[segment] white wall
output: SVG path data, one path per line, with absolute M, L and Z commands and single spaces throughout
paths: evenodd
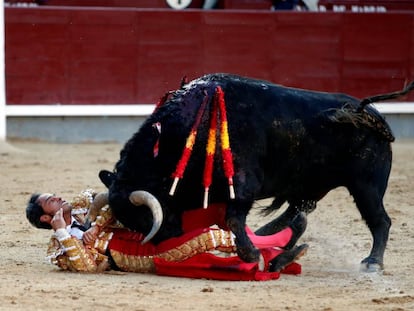
M 4 32 L 4 0 L 0 0 L 0 142 L 6 140 L 6 118 L 5 107 L 6 103 L 5 88 L 5 59 L 4 55 L 5 53 Z

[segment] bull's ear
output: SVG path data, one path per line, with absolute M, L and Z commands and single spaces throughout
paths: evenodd
M 101 170 L 99 173 L 99 178 L 104 185 L 108 188 L 110 187 L 112 183 L 115 179 L 115 174 L 109 171 L 105 170 Z

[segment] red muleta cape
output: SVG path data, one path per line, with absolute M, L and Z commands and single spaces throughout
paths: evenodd
M 195 255 L 183 261 L 168 261 L 158 257 L 154 257 L 155 273 L 158 275 L 167 276 L 210 279 L 219 280 L 244 281 L 257 281 L 274 280 L 279 278 L 281 273 L 297 275 L 301 273 L 301 265 L 295 262 L 290 264 L 280 272 L 271 272 L 267 271 L 269 261 L 284 251 L 276 247 L 281 245 L 287 243 L 291 236 L 291 229 L 289 228 L 277 238 L 278 245 L 271 245 L 274 240 L 255 236 L 248 227 L 246 229 L 253 243 L 259 248 L 265 264 L 265 269 L 261 270 L 258 263 L 247 263 L 243 261 L 237 256 L 223 257 L 217 256 L 211 253 L 203 253 Z M 119 250 L 135 256 L 153 256 L 157 254 L 176 247 L 188 241 L 198 235 L 209 230 L 209 226 L 216 225 L 224 230 L 228 230 L 224 220 L 225 208 L 225 204 L 210 204 L 207 209 L 201 208 L 185 212 L 183 216 L 183 227 L 184 233 L 182 236 L 164 241 L 156 246 L 148 243 L 139 247 L 127 247 L 133 243 L 128 243 L 128 237 L 124 235 L 119 241 L 115 236 L 111 243 L 111 248 Z

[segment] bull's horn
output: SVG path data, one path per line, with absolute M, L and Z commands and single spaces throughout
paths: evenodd
M 91 222 L 95 221 L 100 209 L 106 205 L 108 204 L 108 192 L 102 192 L 97 194 L 96 194 L 91 205 L 91 206 L 88 211 L 87 218 L 86 216 L 84 227 L 89 228 L 91 224 Z
M 149 207 L 152 213 L 153 217 L 153 224 L 151 230 L 142 242 L 144 244 L 153 238 L 160 228 L 163 220 L 163 214 L 161 206 L 158 200 L 151 193 L 144 191 L 135 191 L 130 194 L 129 198 L 132 204 L 137 206 L 141 205 L 145 205 Z

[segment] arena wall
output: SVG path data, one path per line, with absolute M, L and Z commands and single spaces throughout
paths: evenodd
M 401 89 L 406 82 L 414 77 L 414 13 L 327 13 L 254 11 L 196 10 L 173 11 L 166 9 L 151 10 L 127 8 L 49 7 L 29 8 L 9 7 L 5 9 L 6 55 L 6 87 L 8 105 L 34 105 L 154 104 L 165 91 L 177 88 L 184 75 L 190 79 L 206 73 L 217 72 L 228 72 L 255 77 L 290 86 L 337 92 L 344 92 L 359 97 Z M 404 100 L 414 100 L 414 93 Z
M 148 109 L 167 91 L 178 87 L 183 76 L 191 79 L 206 73 L 217 72 L 229 72 L 268 80 L 288 86 L 334 92 L 344 92 L 357 97 L 362 97 L 401 89 L 408 81 L 414 79 L 414 12 L 366 13 L 338 12 L 313 13 L 309 12 L 279 12 L 243 10 L 185 10 L 85 7 L 44 6 L 40 7 L 5 7 L 6 102 L 7 132 L 9 137 L 24 137 L 35 132 L 32 124 L 55 119 L 65 122 L 79 120 L 84 117 L 88 120 L 85 125 L 101 119 L 106 127 L 109 118 L 134 118 L 132 128 L 136 129 L 136 117 L 140 120 L 147 115 Z M 96 106 L 101 115 L 80 115 L 76 117 L 63 110 L 65 106 L 74 111 L 84 111 L 82 106 Z M 133 111 L 121 115 L 103 112 L 103 106 L 114 106 L 116 111 Z M 93 140 L 102 131 L 86 130 L 84 140 Z M 414 93 L 401 99 L 405 102 L 414 102 Z M 58 109 L 54 116 L 46 115 L 53 109 Z M 60 140 L 53 135 L 49 133 L 50 140 Z M 69 122 L 68 131 L 76 126 Z

